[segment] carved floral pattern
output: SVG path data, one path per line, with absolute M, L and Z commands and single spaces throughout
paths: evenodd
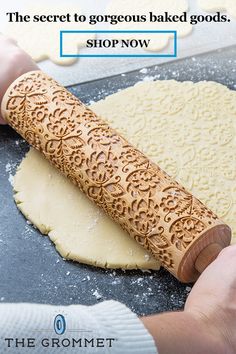
M 164 266 L 172 271 L 178 267 L 181 252 L 189 247 L 195 239 L 211 227 L 221 223 L 214 214 L 201 203 L 138 150 L 133 147 L 104 121 L 83 104 L 65 89 L 59 86 L 55 81 L 38 71 L 29 73 L 20 78 L 13 84 L 8 92 L 8 97 L 5 101 L 6 119 L 29 143 L 39 150 L 92 200 L 101 207 L 126 230 L 138 242 L 160 260 Z M 179 96 L 169 115 L 184 108 Z
M 124 166 L 122 170 L 125 173 L 130 171 L 130 166 L 134 166 L 137 168 L 147 168 L 149 165 L 149 161 L 146 156 L 145 156 L 133 147 L 129 145 L 125 146 L 124 146 L 120 156 L 121 163 L 125 165 Z
M 203 222 L 198 219 L 197 219 L 190 216 L 188 217 L 184 217 L 179 219 L 174 223 L 172 225 L 170 229 L 171 235 L 171 241 L 179 250 L 186 249 L 191 243 L 193 238 L 199 236 L 206 227 L 206 226 Z
M 126 180 L 128 183 L 127 187 L 127 191 L 135 198 L 139 196 L 140 197 L 142 197 L 146 195 L 150 196 L 154 195 L 157 191 L 158 185 L 160 184 L 160 180 L 161 180 L 157 170 L 148 167 L 145 169 L 138 169 L 133 172 L 129 175 L 128 175 Z
M 99 124 L 101 125 L 96 124 L 96 127 L 90 130 L 88 133 L 89 138 L 88 143 L 94 149 L 106 147 L 106 146 L 109 147 L 113 144 L 117 144 L 120 142 L 120 138 L 121 137 L 117 136 L 116 132 L 111 130 L 106 124 Z

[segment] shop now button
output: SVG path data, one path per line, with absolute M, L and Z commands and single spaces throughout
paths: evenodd
M 144 49 L 142 48 L 148 49 L 149 46 L 151 41 L 150 39 L 143 40 L 141 39 L 125 39 L 127 40 L 121 39 L 122 40 L 116 39 L 88 39 L 86 44 L 86 48 L 137 48 Z
M 177 31 L 171 30 L 152 30 L 141 30 L 137 31 L 125 30 L 76 30 L 62 30 L 60 33 L 60 57 L 74 58 L 85 57 L 173 57 L 177 57 Z M 73 38 L 77 34 L 87 34 L 88 38 L 81 53 L 68 53 L 65 49 L 65 42 L 70 41 L 70 34 L 73 34 Z M 158 41 L 162 35 L 169 36 L 170 38 L 171 48 L 169 52 L 165 53 L 161 51 L 155 52 L 151 52 L 151 44 L 152 40 Z M 98 37 L 102 36 L 103 38 L 94 38 L 95 34 Z M 92 38 L 89 38 L 90 33 Z

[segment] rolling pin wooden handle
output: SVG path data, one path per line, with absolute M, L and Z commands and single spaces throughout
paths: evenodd
M 221 245 L 217 243 L 212 243 L 201 251 L 201 252 L 198 256 L 195 262 L 195 267 L 198 272 L 201 273 L 207 268 L 210 263 L 214 261 L 222 250 L 223 249 L 222 245 Z
M 94 202 L 100 207 L 132 237 L 143 247 L 159 260 L 161 264 L 182 282 L 188 282 L 195 281 L 200 274 L 195 267 L 201 271 L 217 253 L 216 247 L 207 248 L 210 244 L 218 243 L 225 247 L 230 243 L 231 233 L 230 228 L 222 221 L 207 207 L 136 148 L 68 91 L 41 71 L 34 71 L 23 75 L 13 82 L 4 95 L 2 102 L 2 114 L 6 121 L 31 145 L 42 153 L 47 159 L 76 185 Z

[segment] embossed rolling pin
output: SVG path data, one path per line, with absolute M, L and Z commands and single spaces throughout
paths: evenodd
M 47 159 L 75 184 L 93 201 L 107 213 L 111 218 L 117 222 L 140 244 L 161 262 L 163 266 L 182 282 L 191 282 L 196 280 L 199 275 L 224 247 L 230 244 L 231 236 L 231 230 L 212 212 L 182 186 L 174 180 L 143 154 L 131 145 L 105 122 L 64 88 L 41 71 L 34 71 L 25 74 L 12 83 L 5 94 L 2 103 L 2 113 L 7 122 L 31 145 L 41 152 Z

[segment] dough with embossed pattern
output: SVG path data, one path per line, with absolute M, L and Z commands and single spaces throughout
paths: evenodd
M 92 109 L 103 117 L 135 146 L 141 150 L 200 199 L 230 225 L 236 238 L 236 187 L 235 183 L 236 173 L 236 124 L 236 92 L 214 82 L 200 82 L 196 84 L 191 82 L 158 81 L 154 82 L 143 82 L 110 96 L 92 105 Z M 55 243 L 58 251 L 65 258 L 105 267 L 155 269 L 159 267 L 158 263 L 116 224 L 91 202 L 68 180 L 53 167 L 35 150 L 31 149 L 21 164 L 14 181 L 15 199 L 21 212 Z

